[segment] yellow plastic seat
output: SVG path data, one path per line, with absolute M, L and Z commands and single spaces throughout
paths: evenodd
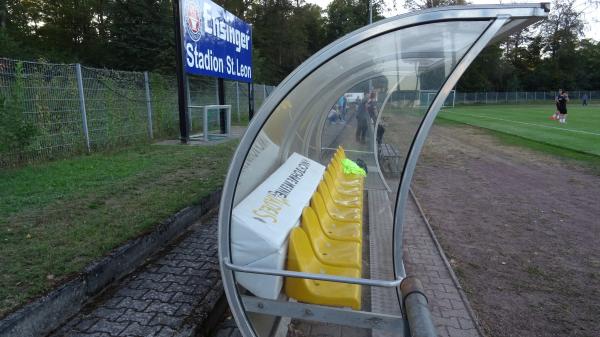
M 350 197 L 345 195 L 341 195 L 334 191 L 333 194 L 323 179 L 318 186 L 317 191 L 321 193 L 324 198 L 330 198 L 334 201 L 336 205 L 343 207 L 362 208 L 362 200 L 358 196 L 354 197 Z
M 324 209 L 325 209 L 332 219 L 339 221 L 354 223 L 358 223 L 362 224 L 362 210 L 357 208 L 341 207 L 337 206 L 330 198 L 324 199 L 320 193 L 317 190 L 313 195 L 312 200 L 314 200 L 316 204 L 321 204 Z
M 360 310 L 361 304 L 361 289 L 359 285 L 348 284 L 333 282 L 286 277 L 284 289 L 287 296 L 302 302 L 323 305 L 341 307 L 349 307 L 355 310 Z M 296 227 L 290 233 L 288 250 L 287 269 L 292 271 L 343 276 L 357 278 L 361 276 L 360 270 L 353 268 L 334 267 L 321 263 L 315 256 L 308 238 L 303 229 Z
M 364 181 L 363 177 L 355 175 L 350 175 L 344 174 L 342 170 L 337 168 L 338 166 L 331 163 L 327 166 L 327 172 L 329 172 L 331 176 L 339 180 L 340 184 L 346 187 L 356 187 L 363 188 Z
M 304 230 L 308 237 L 316 257 L 321 262 L 328 265 L 343 267 L 349 267 L 361 269 L 362 263 L 362 254 L 361 245 L 357 242 L 333 240 L 327 237 L 323 232 L 317 219 L 307 217 L 303 214 L 301 221 L 301 228 Z
M 330 172 L 325 171 L 323 179 L 324 178 L 329 187 L 337 192 L 342 195 L 357 196 L 362 198 L 362 194 L 363 190 L 360 187 L 356 186 L 351 187 L 342 185 L 335 179 L 328 173 Z
M 362 228 L 360 223 L 337 222 L 330 217 L 323 204 L 307 207 L 303 211 L 303 216 L 316 219 L 319 223 L 325 235 L 332 239 L 344 241 L 351 241 L 361 243 L 362 241 Z M 319 216 L 316 210 L 319 209 Z

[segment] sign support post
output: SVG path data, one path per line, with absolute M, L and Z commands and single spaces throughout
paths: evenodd
M 178 89 L 178 109 L 179 115 L 180 137 L 181 144 L 187 144 L 189 140 L 189 118 L 187 112 L 187 107 L 185 94 L 186 90 L 183 67 L 182 39 L 181 24 L 180 22 L 181 12 L 180 0 L 173 0 L 174 27 L 176 47 L 176 69 Z
M 219 77 L 217 82 L 218 92 L 218 104 L 221 105 L 225 105 L 225 96 L 224 79 Z M 219 109 L 220 125 L 220 130 L 222 134 L 228 133 L 226 123 L 230 122 L 231 121 L 226 121 L 226 109 Z

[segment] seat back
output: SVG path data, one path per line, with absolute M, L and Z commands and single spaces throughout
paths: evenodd
M 323 246 L 327 246 L 327 240 L 316 215 L 310 208 L 304 208 L 301 219 L 301 227 L 306 233 L 308 238 L 312 245 L 314 253 L 319 251 L 318 247 Z
M 315 212 L 319 221 L 323 222 L 324 221 L 328 221 L 330 218 L 329 214 L 325 205 L 325 202 L 320 192 L 316 191 L 313 195 L 313 196 L 310 203 L 312 208 Z
M 316 257 L 306 232 L 301 227 L 296 227 L 290 232 L 288 249 L 287 270 L 316 273 L 326 273 L 325 267 L 320 263 Z
M 317 190 L 324 198 L 334 199 L 334 195 L 332 194 L 330 189 L 325 181 L 326 180 L 322 180 L 320 184 L 318 185 Z

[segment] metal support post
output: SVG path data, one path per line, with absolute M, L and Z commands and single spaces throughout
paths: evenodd
M 86 147 L 88 154 L 91 150 L 90 145 L 90 141 L 88 128 L 86 108 L 85 105 L 85 101 L 82 76 L 81 66 L 78 62 L 76 65 L 76 73 L 78 88 L 80 107 L 82 118 L 83 129 L 86 145 Z
M 173 0 L 172 3 L 173 8 L 174 28 L 176 47 L 176 69 L 178 89 L 178 110 L 179 114 L 180 136 L 181 143 L 186 144 L 189 142 L 189 117 L 187 113 L 187 109 L 185 93 L 186 87 L 184 79 L 182 46 L 182 39 L 180 19 L 180 15 L 181 9 L 179 0 Z
M 145 71 L 144 74 L 145 91 L 146 95 L 147 114 L 148 124 L 148 133 L 149 139 L 153 139 L 153 132 L 152 113 L 151 96 L 150 92 L 149 81 L 149 76 L 147 71 Z
M 403 306 L 405 309 L 411 336 L 414 337 L 433 337 L 438 336 L 433 323 L 428 305 L 428 301 L 421 282 L 416 278 L 411 276 L 404 279 L 400 286 L 403 297 Z

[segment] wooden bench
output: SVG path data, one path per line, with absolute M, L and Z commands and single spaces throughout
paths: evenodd
M 381 163 L 382 170 L 386 164 L 389 172 L 394 175 L 399 176 L 400 174 L 400 153 L 398 149 L 394 146 L 390 144 L 383 143 L 379 145 L 378 155 Z
M 300 226 L 292 229 L 289 238 L 287 261 L 287 270 L 359 278 L 362 274 L 362 217 L 364 177 L 343 174 L 340 162 L 346 157 L 343 149 L 339 148 L 329 164 L 319 185 L 312 198 L 309 206 L 304 209 L 300 221 Z M 361 310 L 361 285 L 296 278 L 286 278 L 284 287 L 286 295 L 300 302 L 339 307 L 349 307 L 356 310 Z

